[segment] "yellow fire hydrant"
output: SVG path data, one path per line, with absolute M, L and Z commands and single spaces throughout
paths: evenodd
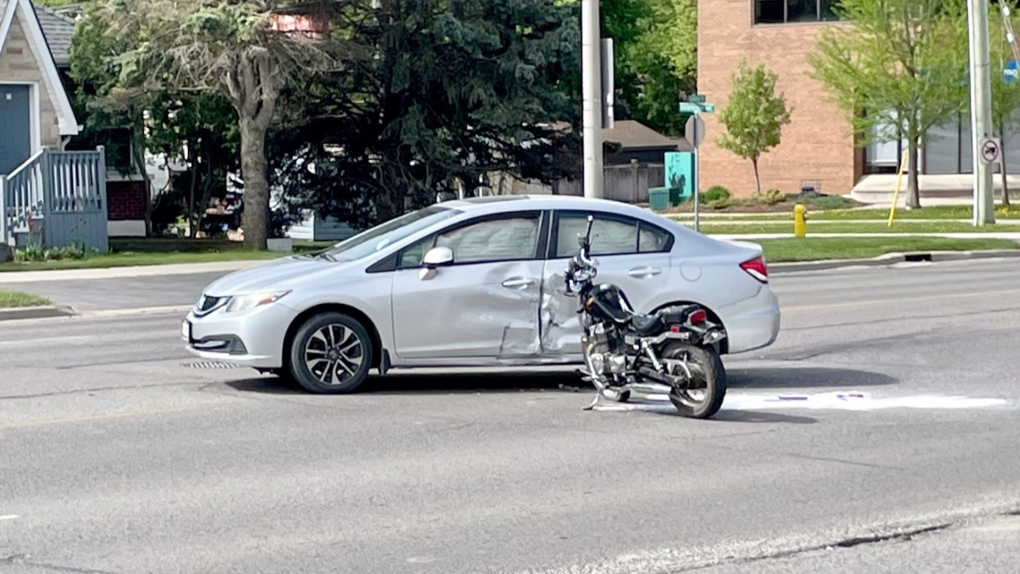
M 794 208 L 794 229 L 796 237 L 806 237 L 807 208 L 803 204 L 797 203 Z

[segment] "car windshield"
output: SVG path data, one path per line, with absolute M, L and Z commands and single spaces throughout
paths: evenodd
M 354 261 L 370 255 L 438 222 L 462 213 L 458 210 L 438 205 L 434 205 L 407 214 L 366 230 L 317 254 L 317 256 L 334 261 Z

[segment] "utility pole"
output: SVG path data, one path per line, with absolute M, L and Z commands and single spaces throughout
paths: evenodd
M 984 161 L 982 155 L 982 148 L 984 140 L 993 136 L 990 84 L 990 59 L 987 0 L 968 0 L 968 20 L 969 24 L 971 117 L 973 140 L 972 150 L 974 178 L 974 226 L 980 226 L 995 222 L 994 215 L 993 177 L 991 164 Z
M 583 126 L 583 154 L 584 170 L 583 174 L 584 198 L 604 198 L 603 178 L 602 137 L 601 131 L 603 122 L 602 87 L 601 73 L 599 0 L 581 0 L 582 64 Z

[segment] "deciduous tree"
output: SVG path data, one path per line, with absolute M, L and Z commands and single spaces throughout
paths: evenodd
M 146 94 L 169 89 L 219 95 L 229 101 L 235 111 L 239 130 L 241 170 L 245 186 L 245 200 L 243 221 L 246 248 L 265 249 L 268 229 L 269 188 L 267 178 L 266 135 L 276 114 L 279 94 L 289 82 L 314 70 L 332 67 L 338 60 L 340 41 L 323 42 L 313 35 L 280 31 L 275 24 L 279 15 L 296 11 L 301 15 L 332 15 L 344 6 L 326 0 L 300 4 L 279 0 L 95 0 L 89 11 L 105 37 L 120 39 L 125 49 L 110 55 L 118 70 L 117 85 L 109 94 L 124 101 L 145 101 Z
M 727 105 L 720 111 L 719 119 L 727 131 L 719 139 L 720 146 L 753 163 L 757 193 L 761 194 L 761 188 L 758 162 L 761 156 L 780 143 L 782 127 L 791 122 L 791 111 L 787 108 L 784 95 L 775 93 L 777 76 L 762 64 L 752 68 L 743 60 L 732 80 L 734 86 Z
M 968 89 L 966 75 L 968 56 L 965 3 L 958 0 L 842 0 L 836 10 L 849 26 L 829 26 L 821 33 L 816 51 L 809 56 L 814 74 L 846 116 L 860 144 L 906 139 L 908 146 L 908 207 L 920 207 L 918 165 L 920 144 L 930 129 L 953 118 L 964 109 Z

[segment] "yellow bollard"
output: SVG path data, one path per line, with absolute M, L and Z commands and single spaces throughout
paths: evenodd
M 795 222 L 794 229 L 796 237 L 806 237 L 806 231 L 807 209 L 803 204 L 797 203 L 794 208 L 794 220 Z

